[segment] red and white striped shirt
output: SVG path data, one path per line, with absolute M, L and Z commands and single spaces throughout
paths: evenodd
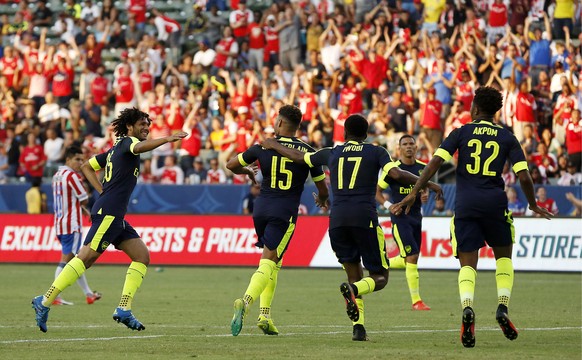
M 83 185 L 80 175 L 67 166 L 60 166 L 57 172 L 53 177 L 52 181 L 56 235 L 60 235 L 71 234 L 75 232 L 81 232 L 82 228 L 82 223 L 81 202 L 88 199 L 88 195 Z

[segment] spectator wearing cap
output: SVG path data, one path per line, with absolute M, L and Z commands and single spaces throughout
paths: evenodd
M 37 3 L 37 7 L 33 14 L 33 18 L 32 22 L 34 26 L 46 27 L 50 27 L 53 22 L 52 18 L 53 14 L 52 10 L 46 6 L 47 0 L 38 0 Z
M 239 46 L 238 44 L 232 35 L 232 29 L 228 26 L 223 29 L 223 36 L 218 43 L 215 48 L 216 54 L 213 64 L 213 68 L 211 73 L 215 74 L 221 69 L 232 69 L 235 65 L 235 60 L 238 55 L 239 50 Z
M 193 185 L 202 184 L 206 183 L 207 171 L 204 166 L 204 162 L 201 157 L 196 157 L 193 162 L 192 167 L 186 174 L 186 183 Z
M 266 44 L 264 54 L 264 60 L 268 65 L 271 70 L 278 63 L 279 45 L 279 37 L 278 30 L 276 26 L 276 20 L 275 15 L 269 14 L 266 18 L 266 23 L 263 28 L 265 36 Z M 309 28 L 307 31 L 309 32 Z
M 279 30 L 279 62 L 285 71 L 293 69 L 300 63 L 301 53 L 300 32 L 301 28 L 300 15 L 303 11 L 298 6 L 294 8 L 290 7 L 286 8 L 282 19 L 280 19 Z
M 253 12 L 246 8 L 246 0 L 239 0 L 237 7 L 237 9 L 232 11 L 229 16 L 229 22 L 231 29 L 232 27 L 234 37 L 239 44 L 239 45 L 248 38 L 249 34 L 249 26 L 254 20 L 254 16 Z
M 192 35 L 196 38 L 199 38 L 200 34 L 206 31 L 208 27 L 208 18 L 203 11 L 203 5 L 199 3 L 195 3 L 192 8 L 193 8 L 193 12 L 191 17 L 187 21 L 184 27 L 184 35 Z
M 128 11 L 130 18 L 134 20 L 138 29 L 142 31 L 144 30 L 147 18 L 146 15 L 147 10 L 152 6 L 149 0 L 126 0 L 125 6 Z
M 530 35 L 524 36 L 524 41 L 529 47 L 529 73 L 532 80 L 532 86 L 536 86 L 538 83 L 539 75 L 541 71 L 548 72 L 552 58 L 550 46 L 552 38 L 550 24 L 548 16 L 544 12 L 544 18 L 545 30 L 547 35 L 547 39 L 542 38 L 542 28 L 537 27 L 533 30 L 534 34 L 534 39 L 530 41 Z M 529 27 L 532 19 L 528 17 L 525 21 L 525 33 L 529 34 Z
M 580 172 L 582 165 L 582 126 L 580 123 L 580 116 L 581 114 L 580 109 L 572 110 L 572 115 L 569 122 L 566 127 L 566 147 L 568 155 L 569 161 L 573 163 L 576 167 L 576 172 Z
M 564 186 L 577 186 L 582 185 L 582 173 L 579 172 L 574 162 L 568 160 L 567 167 L 567 171 L 563 172 L 558 180 L 557 185 Z
M 427 97 L 421 108 L 420 120 L 421 133 L 424 133 L 428 141 L 434 150 L 441 144 L 443 134 L 442 121 L 442 115 L 443 103 L 436 98 L 436 90 L 434 87 L 430 87 L 427 92 Z

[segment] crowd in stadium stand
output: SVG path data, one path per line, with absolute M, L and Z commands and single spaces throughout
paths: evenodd
M 365 113 L 370 123 L 369 140 L 386 147 L 394 157 L 398 158 L 397 140 L 404 134 L 415 134 L 419 144 L 419 159 L 427 162 L 437 146 L 454 129 L 472 120 L 469 112 L 475 88 L 486 85 L 501 89 L 505 104 L 496 122 L 512 130 L 524 148 L 536 184 L 581 184 L 582 138 L 579 109 L 582 103 L 581 6 L 577 0 L 310 0 L 272 1 L 226 0 L 173 1 L 179 12 L 164 12 L 160 2 L 145 0 L 110 1 L 19 1 L 17 5 L 0 5 L 17 10 L 0 17 L 2 44 L 0 51 L 0 183 L 51 176 L 62 162 L 63 148 L 74 143 L 81 144 L 87 156 L 109 150 L 115 140 L 109 124 L 123 108 L 136 106 L 152 118 L 151 139 L 182 130 L 192 134 L 182 141 L 153 150 L 150 158 L 143 158 L 140 182 L 168 184 L 247 183 L 223 169 L 226 160 L 274 133 L 274 121 L 281 104 L 296 103 L 304 114 L 300 137 L 318 149 L 343 141 L 343 122 L 350 113 Z M 509 166 L 503 176 L 509 187 L 516 182 Z

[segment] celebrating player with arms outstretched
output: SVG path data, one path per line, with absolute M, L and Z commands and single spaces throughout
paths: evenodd
M 442 163 L 449 160 L 458 151 L 458 163 L 456 173 L 456 192 L 455 215 L 451 222 L 451 232 L 453 247 L 453 254 L 459 259 L 461 267 L 458 278 L 460 297 L 463 309 L 461 339 L 463 346 L 474 347 L 475 342 L 473 302 L 479 249 L 487 244 L 493 248 L 496 260 L 496 276 L 498 299 L 496 318 L 504 334 L 509 340 L 517 339 L 518 333 L 508 317 L 508 305 L 513 285 L 514 271 L 511 258 L 514 239 L 513 217 L 508 208 L 507 196 L 504 191 L 504 182 L 501 176 L 505 162 L 509 160 L 518 176 L 531 210 L 549 219 L 553 215 L 546 210 L 537 206 L 532 183 L 524 154 L 517 139 L 507 130 L 493 123 L 495 114 L 502 108 L 502 94 L 492 87 L 482 87 L 476 90 L 471 110 L 471 114 L 473 121 L 453 131 L 440 146 L 411 191 L 402 201 L 393 207 L 395 213 L 399 214 L 405 206 L 407 214 L 415 201 L 419 190 L 437 171 Z
M 146 140 L 151 122 L 148 115 L 135 108 L 124 110 L 112 123 L 115 133 L 118 138 L 115 144 L 108 152 L 95 156 L 82 165 L 82 170 L 90 183 L 101 195 L 95 203 L 91 213 L 92 224 L 84 244 L 77 256 L 70 260 L 45 294 L 34 298 L 32 304 L 35 311 L 37 324 L 42 332 L 46 332 L 48 316 L 51 304 L 58 295 L 77 280 L 100 256 L 110 244 L 126 253 L 132 261 L 127 273 L 120 303 L 113 315 L 113 319 L 124 324 L 132 330 L 142 330 L 146 328 L 133 315 L 131 311 L 132 300 L 144 277 L 149 263 L 149 251 L 134 229 L 124 219 L 130 196 L 136 184 L 140 166 L 140 153 L 149 151 L 169 142 L 175 142 L 187 136 L 183 131 L 170 136 L 158 139 Z M 103 184 L 98 181 L 95 170 L 104 169 Z
M 260 194 L 255 202 L 253 212 L 253 219 L 259 246 L 263 247 L 263 253 L 258 268 L 252 277 L 243 298 L 236 300 L 234 304 L 234 314 L 231 324 L 232 335 L 237 336 L 242 329 L 243 321 L 249 307 L 260 295 L 260 313 L 257 325 L 266 335 L 277 335 L 278 331 L 274 324 L 270 314 L 271 304 L 277 284 L 278 273 L 281 267 L 283 255 L 287 249 L 295 228 L 301 196 L 307 176 L 310 174 L 318 189 L 317 202 L 326 203 L 328 196 L 328 190 L 324 182 L 325 176 L 320 166 L 311 169 L 305 165 L 297 164 L 273 151 L 267 150 L 256 144 L 228 162 L 227 168 L 237 174 L 247 174 L 254 182 L 254 171 L 246 166 L 258 160 L 263 177 Z M 280 110 L 275 125 L 276 142 L 281 143 L 285 147 L 296 149 L 302 154 L 315 152 L 310 146 L 294 137 L 301 122 L 302 114 L 299 108 L 291 105 L 283 105 Z
M 325 165 L 329 167 L 333 199 L 331 207 L 329 232 L 332 248 L 346 272 L 349 281 L 340 285 L 340 291 L 346 302 L 347 313 L 353 324 L 353 341 L 367 341 L 364 325 L 364 303 L 361 296 L 382 289 L 387 285 L 389 262 L 386 255 L 383 231 L 378 222 L 375 197 L 379 173 L 382 169 L 382 177 L 388 176 L 402 183 L 413 184 L 418 178 L 410 173 L 402 170 L 392 161 L 386 149 L 362 142 L 367 138 L 368 122 L 364 117 L 356 114 L 348 117 L 345 122 L 345 144 L 319 150 L 315 153 L 302 153 L 271 140 L 265 140 L 262 145 L 266 148 L 273 149 L 295 162 L 307 164 L 311 167 Z M 431 183 L 429 187 L 440 194 L 441 190 L 438 185 Z M 370 276 L 364 277 L 363 273 L 362 261 Z

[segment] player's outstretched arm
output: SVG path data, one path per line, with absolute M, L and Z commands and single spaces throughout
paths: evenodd
M 305 153 L 295 149 L 290 148 L 280 144 L 276 139 L 270 138 L 271 139 L 266 139 L 260 144 L 263 148 L 268 149 L 274 150 L 283 156 L 288 158 L 294 162 L 302 164 L 306 164 L 304 158 Z
M 520 171 L 517 173 L 520 183 L 522 189 L 527 199 L 529 205 L 529 209 L 547 219 L 551 219 L 554 215 L 547 210 L 538 206 L 535 197 L 534 186 L 529 171 L 524 169 L 525 170 Z
M 150 151 L 160 146 L 170 142 L 175 142 L 184 138 L 189 135 L 185 132 L 181 131 L 167 137 L 156 139 L 151 139 L 142 141 L 136 144 L 133 149 L 133 154 L 138 154 Z
M 439 156 L 434 156 L 416 181 L 412 190 L 402 201 L 394 205 L 393 209 L 393 213 L 397 215 L 401 214 L 403 209 L 405 209 L 405 213 L 408 214 L 417 197 L 418 192 L 422 190 L 428 184 L 429 189 L 434 190 L 438 198 L 442 196 L 442 190 L 438 184 L 435 184 L 429 181 L 436 173 L 444 161 L 444 159 Z M 390 170 L 391 172 L 396 168 Z
M 100 194 L 102 193 L 102 185 L 97 176 L 96 172 L 88 161 L 86 161 L 86 162 L 82 164 L 81 169 L 86 178 L 96 191 Z

